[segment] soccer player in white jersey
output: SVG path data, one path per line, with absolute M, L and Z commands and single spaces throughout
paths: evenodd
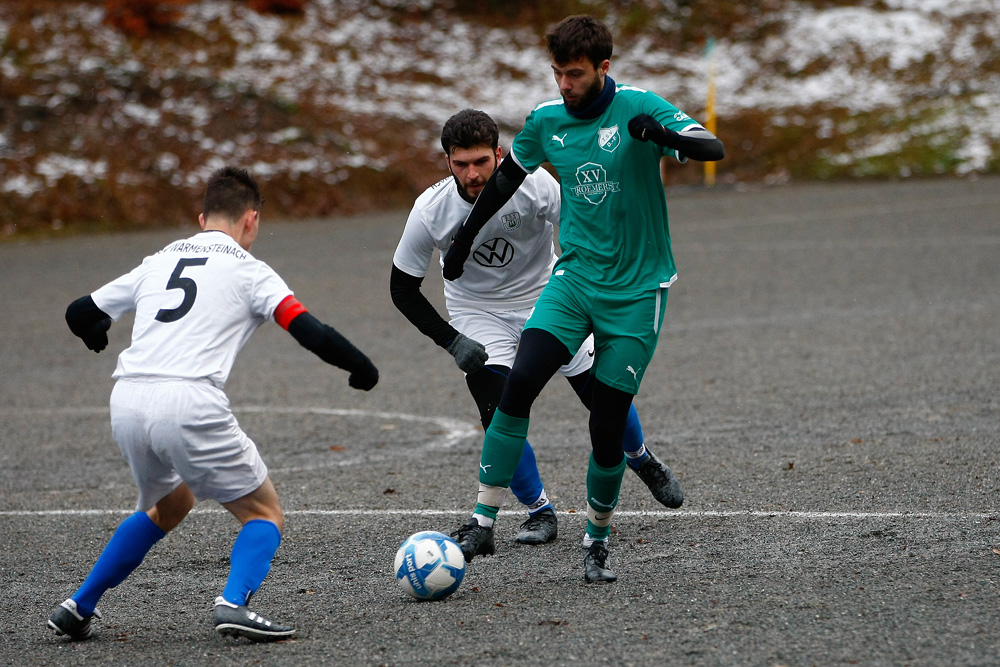
M 200 234 L 167 245 L 129 273 L 74 301 L 65 312 L 69 328 L 95 353 L 108 346 L 107 330 L 127 312 L 135 311 L 131 345 L 119 355 L 110 402 L 112 433 L 128 463 L 139 490 L 136 512 L 120 524 L 80 588 L 52 612 L 48 626 L 73 640 L 87 640 L 96 634 L 90 620 L 100 617 L 96 604 L 105 591 L 120 584 L 140 564 L 150 549 L 185 518 L 197 500 L 213 498 L 243 524 L 232 548 L 228 581 L 214 603 L 214 627 L 222 634 L 269 642 L 294 635 L 294 628 L 274 623 L 247 608 L 250 597 L 264 581 L 280 541 L 284 521 L 279 499 L 254 442 L 239 428 L 223 389 L 238 351 L 258 327 L 271 318 L 325 362 L 350 371 L 349 385 L 367 391 L 376 385 L 379 373 L 370 360 L 349 341 L 307 311 L 275 271 L 249 253 L 257 234 L 262 200 L 257 183 L 245 170 L 228 167 L 215 171 L 206 187 Z
M 527 323 L 506 386 L 484 440 L 479 472 L 479 491 L 470 522 L 458 530 L 458 540 L 467 558 L 493 551 L 492 526 L 521 455 L 528 430 L 530 407 L 548 380 L 591 334 L 595 341 L 590 428 L 592 454 L 587 476 L 587 526 L 583 541 L 585 579 L 589 582 L 613 582 L 617 576 L 607 565 L 608 541 L 625 465 L 621 439 L 633 400 L 654 352 L 665 313 L 667 290 L 676 278 L 668 226 L 666 201 L 659 168 L 663 156 L 715 162 L 725 156 L 722 143 L 684 112 L 656 94 L 633 86 L 619 85 L 608 75 L 613 41 L 607 26 L 589 16 L 569 16 L 546 34 L 552 70 L 561 98 L 539 104 L 528 116 L 509 153 L 485 185 L 444 259 L 442 271 L 447 281 L 459 278 L 475 262 L 467 261 L 485 226 L 543 161 L 550 163 L 560 178 L 561 202 L 559 241 L 562 254 Z
M 478 407 L 483 427 L 488 429 L 512 365 L 522 329 L 554 266 L 553 225 L 558 222 L 560 210 L 559 185 L 544 169 L 529 175 L 514 196 L 488 221 L 477 239 L 478 245 L 461 279 L 445 282 L 445 300 L 451 322 L 445 321 L 419 290 L 437 248 L 443 254 L 502 157 L 497 125 L 487 113 L 467 108 L 451 117 L 442 128 L 441 142 L 451 176 L 436 183 L 418 197 L 410 213 L 394 255 L 389 288 L 395 305 L 418 329 L 452 354 L 466 376 L 467 386 Z M 526 442 L 509 487 L 530 513 L 516 539 L 524 544 L 542 544 L 557 536 L 557 517 L 543 487 L 531 445 Z M 628 462 L 662 504 L 678 508 L 684 500 L 680 485 L 673 473 L 644 446 L 641 424 L 633 406 L 628 414 L 623 441 Z M 585 340 L 571 360 L 558 369 L 589 408 L 592 384 L 590 372 L 594 355 L 593 338 Z

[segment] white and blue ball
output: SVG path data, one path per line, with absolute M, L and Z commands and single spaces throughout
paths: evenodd
M 412 535 L 403 542 L 396 553 L 394 564 L 397 582 L 406 593 L 419 600 L 440 600 L 450 595 L 458 589 L 464 577 L 466 564 L 461 549 L 455 540 L 445 534 L 434 531 L 422 531 Z

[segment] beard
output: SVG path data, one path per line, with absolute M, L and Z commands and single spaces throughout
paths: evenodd
M 478 196 L 479 195 L 474 196 L 470 194 L 462 184 L 457 176 L 452 173 L 453 179 L 457 189 L 460 195 L 463 199 L 469 203 L 474 204 Z
M 479 195 L 472 195 L 463 185 L 459 178 L 455 175 L 454 171 L 450 171 L 457 189 L 462 198 L 469 203 L 474 204 Z M 494 159 L 493 169 L 490 174 L 490 177 L 486 177 L 483 183 L 483 187 L 487 183 L 498 165 L 498 163 Z M 482 191 L 480 188 L 480 194 Z
M 599 77 L 595 77 L 593 84 L 578 101 L 572 104 L 564 99 L 564 103 L 567 108 L 573 111 L 581 111 L 587 108 L 599 96 L 603 89 L 604 83 Z

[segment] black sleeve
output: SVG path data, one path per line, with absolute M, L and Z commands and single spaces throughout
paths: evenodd
M 297 316 L 289 323 L 288 331 L 302 346 L 320 357 L 323 361 L 353 373 L 371 367 L 371 360 L 343 336 L 334 329 L 320 321 L 308 312 L 303 312 Z
M 67 308 L 65 316 L 66 321 L 72 333 L 83 340 L 88 348 L 98 353 L 104 349 L 108 343 L 107 332 L 112 323 L 111 317 L 98 308 L 89 294 L 72 302 Z
M 508 155 L 502 161 L 482 190 L 466 220 L 456 235 L 455 242 L 470 248 L 475 237 L 482 228 L 500 209 L 513 195 L 527 177 L 527 173 Z
M 390 278 L 390 293 L 393 304 L 420 332 L 429 337 L 440 347 L 446 348 L 459 333 L 448 322 L 444 320 L 419 289 L 424 279 L 407 273 L 393 265 Z
M 698 161 L 717 161 L 723 159 L 725 154 L 723 143 L 718 138 L 712 137 L 687 135 L 664 128 L 665 132 L 668 136 L 668 141 L 663 142 L 663 145 L 676 150 L 685 156 Z

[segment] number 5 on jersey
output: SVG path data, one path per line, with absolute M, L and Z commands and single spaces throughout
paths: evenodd
M 184 297 L 180 305 L 172 309 L 160 309 L 155 316 L 155 320 L 166 323 L 173 322 L 185 316 L 191 309 L 197 295 L 197 285 L 192 278 L 180 276 L 185 268 L 192 266 L 201 266 L 207 264 L 208 258 L 183 258 L 179 260 L 166 284 L 166 290 L 179 289 L 184 292 Z

